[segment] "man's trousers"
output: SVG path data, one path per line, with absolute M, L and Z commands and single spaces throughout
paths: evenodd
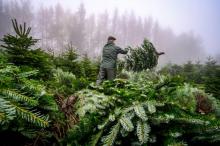
M 104 81 L 105 80 L 114 80 L 116 76 L 116 69 L 114 68 L 104 68 L 100 67 L 100 69 L 97 82 L 98 85 Z

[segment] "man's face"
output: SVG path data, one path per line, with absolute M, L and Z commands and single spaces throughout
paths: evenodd
M 110 40 L 109 41 L 109 42 L 114 43 L 116 41 L 112 39 Z

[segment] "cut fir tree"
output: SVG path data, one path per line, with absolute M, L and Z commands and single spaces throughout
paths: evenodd
M 157 52 L 154 46 L 151 42 L 146 39 L 142 42 L 144 43 L 140 46 L 135 48 L 129 47 L 128 46 L 129 52 L 129 53 L 126 57 L 125 62 L 125 66 L 127 70 L 129 70 L 137 72 L 148 69 L 152 69 L 153 68 L 158 64 L 158 60 L 159 56 L 164 54 L 164 52 Z
M 130 80 L 125 80 L 117 79 L 112 82 L 108 81 L 104 82 L 102 86 L 96 86 L 92 85 L 87 89 L 78 92 L 79 100 L 77 104 L 77 113 L 80 119 L 79 123 L 76 125 L 69 131 L 67 140 L 70 145 L 104 145 L 106 146 L 119 145 L 185 145 L 194 143 L 195 144 L 201 141 L 205 141 L 208 145 L 220 142 L 220 131 L 219 129 L 220 123 L 214 112 L 219 105 L 216 105 L 216 99 L 189 84 L 185 84 L 177 77 L 162 76 L 154 74 L 141 73 L 145 76 L 139 76 L 138 79 L 134 80 L 136 74 L 130 75 Z M 196 97 L 198 94 L 202 94 L 208 98 L 213 110 L 206 114 L 201 114 L 196 111 L 197 104 Z

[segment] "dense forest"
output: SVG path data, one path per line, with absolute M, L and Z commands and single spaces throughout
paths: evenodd
M 129 47 L 130 53 L 126 55 L 125 59 L 118 62 L 118 71 L 117 78 L 113 81 L 106 81 L 98 87 L 95 83 L 99 69 L 100 61 L 91 59 L 86 55 L 80 57 L 73 45 L 69 44 L 61 54 L 57 55 L 52 52 L 47 52 L 35 45 L 39 40 L 31 36 L 32 29 L 25 24 L 27 23 L 19 24 L 14 18 L 12 21 L 14 33 L 5 35 L 1 40 L 0 65 L 0 141 L 2 146 L 19 145 L 26 146 L 31 145 L 35 146 L 48 145 L 94 146 L 103 145 L 109 146 L 114 145 L 130 145 L 134 146 L 143 145 L 150 145 L 154 146 L 163 145 L 175 146 L 196 145 L 218 145 L 220 142 L 220 95 L 219 91 L 220 79 L 220 66 L 210 57 L 205 64 L 188 62 L 182 65 L 169 64 L 157 71 L 154 69 L 158 62 L 158 56 L 153 44 L 148 40 L 144 40 L 142 44 L 135 48 Z
M 36 7 L 34 2 L 27 0 L 16 1 L 14 0 L 4 1 L 6 0 L 0 0 L 0 25 L 0 36 L 9 33 L 13 33 L 13 29 L 9 19 L 16 18 L 18 22 L 22 23 L 25 22 L 34 29 L 30 32 L 37 38 L 41 39 L 37 45 L 47 51 L 54 52 L 57 54 L 64 52 L 66 45 L 71 44 L 75 47 L 80 54 L 86 54 L 90 57 L 98 57 L 101 53 L 101 47 L 105 44 L 107 36 L 111 35 L 116 36 L 118 45 L 123 47 L 132 46 L 134 47 L 142 43 L 144 38 L 148 38 L 156 47 L 159 50 L 167 52 L 167 55 L 160 58 L 160 64 L 165 64 L 169 62 L 184 63 L 189 60 L 204 62 L 208 56 L 203 44 L 202 38 L 192 31 L 180 33 L 175 33 L 173 29 L 168 27 L 163 27 L 157 20 L 150 16 L 140 17 L 135 12 L 131 11 L 120 12 L 116 7 L 112 13 L 106 10 L 99 14 L 89 13 L 82 2 L 77 9 L 71 10 L 63 7 L 61 2 L 50 6 L 44 5 L 42 4 Z M 219 60 L 219 54 L 213 57 Z

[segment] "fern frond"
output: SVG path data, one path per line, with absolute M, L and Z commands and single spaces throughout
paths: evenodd
M 132 122 L 131 119 L 128 118 L 124 116 L 123 117 L 119 119 L 120 123 L 125 130 L 129 132 L 133 131 L 134 127 Z
M 134 110 L 137 116 L 144 121 L 148 120 L 147 115 L 146 115 L 144 107 L 141 105 L 139 104 L 134 106 Z
M 19 101 L 26 103 L 28 103 L 28 105 L 33 106 L 34 106 L 38 105 L 38 101 L 30 98 L 30 97 L 23 95 L 13 90 L 3 89 L 4 90 L 0 91 L 1 94 L 5 96 L 4 97 L 12 99 L 18 102 Z
M 11 103 L 15 108 L 16 110 L 17 115 L 21 117 L 23 119 L 38 126 L 43 127 L 48 127 L 49 125 L 48 117 L 45 117 L 43 116 L 39 113 L 35 113 L 26 109 L 15 104 Z
M 149 138 L 150 127 L 146 122 L 142 121 L 138 121 L 137 124 L 137 133 L 138 139 L 141 144 L 143 144 L 147 142 Z
M 103 142 L 103 146 L 112 146 L 114 143 L 116 139 L 120 129 L 120 123 L 118 123 L 114 125 L 111 129 L 111 130 L 108 135 L 104 137 Z

